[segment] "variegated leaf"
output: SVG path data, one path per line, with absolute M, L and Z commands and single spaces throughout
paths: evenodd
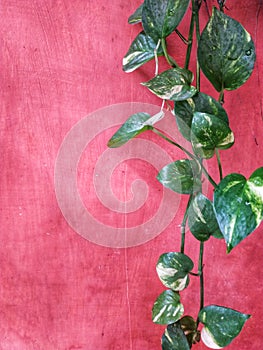
M 140 112 L 142 113 L 137 113 L 130 116 L 127 120 L 117 131 L 111 138 L 108 142 L 108 147 L 114 148 L 122 146 L 124 144 L 130 140 L 144 131 L 149 129 L 152 127 L 148 125 L 147 124 L 147 120 L 148 120 L 153 117 L 147 113 L 146 113 Z
M 188 212 L 188 223 L 190 230 L 197 240 L 201 241 L 205 241 L 209 239 L 211 235 L 215 236 L 217 238 L 223 238 L 223 236 L 218 225 L 213 208 L 212 202 L 201 193 L 198 193 L 195 197 L 191 203 Z
M 220 103 L 210 96 L 206 94 L 199 92 L 193 96 L 193 97 L 183 101 L 176 101 L 174 104 L 174 111 L 178 128 L 182 135 L 189 141 L 191 141 L 191 129 L 193 116 L 195 112 L 200 112 L 205 113 L 216 116 L 218 118 L 228 124 L 228 118 L 227 114 L 225 110 Z
M 175 323 L 167 326 L 162 337 L 162 350 L 190 350 L 189 343 L 188 345 L 187 339 L 179 324 Z
M 226 122 L 216 116 L 207 113 L 195 112 L 192 120 L 191 131 L 191 139 L 193 148 L 196 154 L 200 157 L 207 159 L 211 158 L 214 154 L 216 148 L 221 149 L 225 149 L 229 148 L 233 145 L 234 141 L 234 137 L 233 133 Z
M 209 347 L 213 349 L 219 349 L 224 347 L 230 344 L 233 340 L 241 331 L 246 321 L 249 319 L 250 315 L 241 313 L 235 310 L 228 308 L 220 306 L 214 305 L 210 305 L 203 308 L 199 313 L 198 317 L 200 321 L 205 325 L 201 333 L 201 337 L 204 343 Z
M 166 38 L 170 34 L 171 34 L 181 21 L 189 5 L 190 0 L 145 0 L 142 11 L 142 22 L 145 32 L 156 40 L 163 38 Z
M 202 185 L 199 176 L 201 169 L 199 164 L 194 160 L 183 159 L 185 160 L 179 160 L 169 164 L 164 167 L 160 171 L 157 176 L 158 181 L 162 183 L 166 187 L 170 189 L 175 192 L 183 194 L 191 194 L 199 191 Z
M 184 311 L 183 305 L 180 302 L 180 294 L 171 290 L 167 290 L 160 294 L 159 296 L 155 302 L 152 311 L 152 319 L 154 323 L 161 324 L 171 324 L 179 320 L 182 315 Z
M 129 18 L 128 21 L 129 24 L 136 24 L 141 22 L 142 20 L 142 12 L 143 4 L 141 4 Z
M 165 71 L 158 75 L 152 79 L 146 82 L 142 83 L 142 85 L 147 86 L 150 91 L 159 97 L 163 99 L 170 100 L 179 101 L 187 99 L 193 96 L 198 91 L 194 87 L 189 85 L 193 79 L 193 74 L 189 71 L 185 69 L 179 68 L 173 68 Z
M 128 51 L 123 59 L 123 70 L 126 72 L 131 72 L 138 68 L 155 57 L 155 53 L 154 52 L 157 46 L 156 42 L 149 36 L 142 32 L 137 35 L 137 36 L 132 43 Z M 163 55 L 163 52 L 161 46 L 158 47 L 157 54 L 158 56 Z
M 218 223 L 227 245 L 227 251 L 229 252 L 246 237 L 258 227 L 263 218 L 263 167 L 261 167 L 252 174 L 248 180 L 243 175 L 233 173 L 226 176 L 219 184 L 216 188 L 214 194 L 214 207 Z
M 217 90 L 220 91 L 223 89 L 231 90 L 236 89 L 246 82 L 253 70 L 255 61 L 255 47 L 250 35 L 239 22 L 228 16 L 214 7 L 212 15 L 207 25 L 201 35 L 198 50 L 198 60 L 201 68 L 204 73 Z
M 193 269 L 194 265 L 192 261 L 189 257 L 184 254 L 177 252 L 168 252 L 170 253 L 165 253 L 161 255 L 157 263 L 156 267 L 157 273 L 160 279 L 165 286 L 175 291 L 180 291 L 186 288 L 189 283 L 189 278 L 188 273 Z

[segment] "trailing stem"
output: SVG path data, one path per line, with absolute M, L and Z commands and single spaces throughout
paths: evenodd
M 219 150 L 216 148 L 216 155 L 218 166 L 220 178 L 220 182 L 223 178 L 222 164 L 221 162 Z
M 190 195 L 184 215 L 184 217 L 181 226 L 181 247 L 180 252 L 183 253 L 184 253 L 185 243 L 185 230 L 186 224 L 188 217 L 188 210 L 190 205 L 192 201 L 193 195 Z
M 188 45 L 186 54 L 185 65 L 184 63 L 184 68 L 187 69 L 189 68 L 189 64 L 191 55 L 193 39 L 194 27 L 195 19 L 195 15 L 193 10 L 192 12 L 190 26 L 189 30 L 188 41 Z
M 193 0 L 193 6 L 194 10 L 193 11 L 195 23 L 196 30 L 196 34 L 197 46 L 198 46 L 200 39 L 200 33 L 199 16 L 199 3 L 197 0 Z M 196 87 L 199 92 L 200 90 L 200 66 L 197 58 L 196 63 Z
M 204 242 L 200 242 L 199 260 L 198 265 L 198 273 L 200 277 L 200 302 L 199 311 L 203 309 L 204 305 L 204 281 L 203 268 L 203 264 L 204 246 Z M 197 326 L 198 328 L 199 321 L 198 317 L 197 320 Z

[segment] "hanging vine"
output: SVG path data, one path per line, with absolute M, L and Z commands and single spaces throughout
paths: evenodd
M 108 147 L 119 147 L 146 130 L 150 130 L 184 152 L 186 157 L 168 164 L 159 172 L 157 179 L 166 187 L 175 192 L 189 196 L 181 226 L 181 252 L 170 252 L 162 254 L 157 263 L 156 269 L 160 280 L 167 289 L 157 298 L 153 306 L 152 315 L 153 322 L 168 325 L 162 337 L 162 350 L 189 350 L 193 345 L 201 340 L 210 348 L 218 349 L 227 346 L 239 333 L 250 316 L 224 306 L 212 305 L 205 305 L 204 294 L 205 289 L 203 264 L 205 244 L 211 236 L 225 240 L 228 253 L 257 228 L 263 217 L 263 167 L 256 169 L 247 180 L 242 174 L 232 173 L 224 176 L 219 151 L 230 148 L 234 143 L 234 135 L 230 127 L 227 113 L 223 106 L 225 91 L 237 89 L 246 82 L 252 73 L 255 61 L 255 47 L 250 35 L 239 22 L 224 13 L 225 1 L 218 1 L 218 8 L 214 7 L 211 15 L 201 34 L 199 23 L 199 11 L 203 0 L 146 0 L 129 18 L 129 24 L 141 23 L 143 29 L 134 40 L 123 60 L 123 68 L 125 72 L 132 72 L 151 60 L 155 59 L 155 72 L 153 78 L 141 84 L 162 100 L 160 112 L 153 116 L 143 112 L 131 115 L 108 142 Z M 179 131 L 192 147 L 191 152 L 158 130 L 154 125 L 164 117 L 164 101 L 173 104 L 173 111 Z M 200 278 L 200 302 L 197 319 L 191 316 L 184 316 L 184 308 L 180 300 L 180 294 L 189 284 L 190 278 Z M 179 39 L 187 45 L 184 66 L 180 68 L 175 58 L 170 55 L 166 38 L 175 31 Z M 193 273 L 194 263 L 185 253 L 185 231 L 186 223 L 198 242 L 199 248 L 198 273 Z M 218 92 L 218 100 L 200 91 L 200 69 Z M 213 179 L 204 165 L 203 160 L 216 157 L 220 179 L 219 184 Z M 191 11 L 189 29 L 187 38 L 177 29 L 187 11 Z M 204 175 L 214 188 L 214 195 L 211 201 L 203 193 L 201 180 Z M 192 85 L 194 74 L 189 69 L 195 39 L 197 44 L 197 51 L 195 63 L 195 85 Z M 159 56 L 164 56 L 170 68 L 159 73 Z M 207 1 L 204 1 L 208 13 Z

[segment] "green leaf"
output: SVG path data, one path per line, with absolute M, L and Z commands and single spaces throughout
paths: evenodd
M 186 337 L 179 324 L 175 322 L 175 324 L 168 325 L 162 337 L 162 350 L 190 350 Z
M 235 337 L 240 333 L 246 321 L 249 319 L 250 315 L 244 314 L 229 308 L 219 306 L 215 305 L 211 305 L 203 308 L 199 313 L 199 319 L 205 326 L 202 330 L 201 335 L 203 342 L 209 347 L 216 349 L 224 347 L 230 344 Z
M 198 50 L 198 59 L 201 69 L 209 80 L 214 86 L 217 91 L 221 91 L 223 88 L 229 90 L 236 89 L 246 82 L 253 70 L 255 59 L 255 47 L 250 35 L 243 27 L 240 23 L 218 10 L 214 6 L 212 15 L 201 35 Z
M 206 94 L 199 92 L 192 97 L 184 101 L 176 101 L 174 104 L 174 110 L 178 127 L 179 130 L 184 137 L 189 141 L 191 141 L 191 128 L 194 112 L 201 112 L 213 115 L 224 121 L 228 124 L 228 118 L 227 114 L 225 110 L 220 103 L 210 96 Z
M 142 85 L 147 86 L 149 90 L 162 99 L 178 101 L 186 99 L 191 97 L 198 91 L 194 87 L 189 85 L 193 79 L 193 74 L 189 71 L 185 69 L 179 68 L 173 68 L 165 71 L 158 75 L 152 79 L 146 82 L 142 83 Z
M 184 316 L 178 321 L 176 322 L 180 324 L 180 326 L 184 333 L 187 339 L 190 349 L 192 346 L 192 344 L 195 344 L 200 341 L 200 332 L 201 331 L 197 330 L 197 324 L 193 317 L 189 316 Z
M 143 113 L 138 113 L 134 114 L 128 118 L 128 119 L 117 131 L 111 138 L 108 143 L 108 147 L 114 148 L 122 146 L 124 144 L 130 140 L 144 131 L 149 129 L 152 127 L 148 125 L 147 124 L 147 119 L 148 121 L 151 117 L 152 116 L 147 113 L 145 113 L 141 112 Z
M 136 24 L 141 22 L 142 20 L 142 14 L 143 4 L 141 4 L 129 18 L 128 21 L 129 24 Z
M 215 215 L 211 201 L 207 198 L 201 193 L 198 193 L 191 203 L 188 212 L 188 223 L 190 230 L 197 240 L 201 241 L 205 241 L 209 239 L 211 235 L 215 236 L 217 238 L 224 238 L 219 228 Z
M 131 72 L 138 68 L 147 62 L 154 58 L 155 54 L 154 55 L 154 51 L 157 45 L 151 37 L 147 35 L 144 32 L 140 32 L 137 36 L 131 45 L 128 51 L 123 59 L 123 70 L 126 72 Z M 157 54 L 158 56 L 163 55 L 163 52 L 161 46 L 158 47 Z
M 189 257 L 184 254 L 176 252 L 168 252 L 170 253 L 165 253 L 161 255 L 157 263 L 156 267 L 157 273 L 162 283 L 167 287 L 175 291 L 180 291 L 184 289 L 188 286 L 189 282 L 189 278 L 188 273 L 193 269 L 194 265 L 192 261 Z
M 191 128 L 191 136 L 192 146 L 195 153 L 200 157 L 207 159 L 211 158 L 214 154 L 216 148 L 221 149 L 225 149 L 229 148 L 233 145 L 234 141 L 234 136 L 232 132 L 227 123 L 216 116 L 206 113 L 198 112 L 194 112 Z
M 227 245 L 227 251 L 229 252 L 238 244 L 258 227 L 263 217 L 263 166 L 254 172 L 248 180 L 242 175 L 233 173 L 226 176 L 219 184 L 215 190 L 214 195 L 214 207 L 218 223 Z
M 196 161 L 192 160 L 185 159 L 183 160 L 179 160 L 174 162 L 167 165 L 158 173 L 157 178 L 164 186 L 170 189 L 175 192 L 183 194 L 190 194 L 199 191 L 201 187 L 201 182 L 199 176 L 201 170 L 199 165 Z
M 186 12 L 189 5 L 190 0 L 145 0 L 142 11 L 142 21 L 143 27 L 146 33 L 152 37 L 157 41 L 162 38 L 166 38 L 168 35 L 172 33 L 181 21 L 183 17 Z
M 161 324 L 170 324 L 175 322 L 179 320 L 182 315 L 184 311 L 183 305 L 180 302 L 180 294 L 171 290 L 165 290 L 162 294 L 161 293 L 155 302 L 152 311 L 152 319 L 154 323 Z

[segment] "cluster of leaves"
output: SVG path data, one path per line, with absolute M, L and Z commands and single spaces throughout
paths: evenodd
M 259 168 L 247 179 L 242 174 L 232 173 L 223 177 L 218 150 L 229 149 L 234 143 L 234 136 L 229 124 L 228 116 L 223 106 L 224 91 L 236 89 L 245 83 L 253 71 L 255 59 L 255 48 L 250 35 L 239 22 L 226 15 L 223 10 L 223 2 L 219 1 L 220 9 L 214 8 L 207 24 L 200 35 L 199 30 L 199 11 L 202 1 L 198 0 L 186 0 L 146 0 L 129 19 L 130 24 L 141 23 L 143 28 L 134 40 L 123 60 L 123 69 L 127 72 L 132 72 L 150 60 L 155 59 L 156 65 L 155 77 L 143 84 L 154 94 L 163 100 L 172 103 L 178 129 L 185 139 L 192 145 L 193 154 L 185 150 L 187 157 L 167 165 L 159 172 L 157 178 L 167 188 L 181 194 L 190 195 L 182 227 L 188 222 L 189 230 L 200 243 L 200 255 L 197 274 L 193 274 L 194 263 L 184 252 L 184 233 L 182 229 L 182 239 L 181 252 L 171 252 L 161 255 L 157 263 L 157 272 L 161 281 L 167 289 L 157 298 L 152 311 L 153 322 L 168 325 L 162 337 L 162 350 L 187 350 L 200 340 L 199 322 L 203 324 L 201 335 L 203 342 L 209 347 L 217 349 L 227 346 L 240 332 L 245 322 L 250 316 L 222 306 L 212 305 L 204 306 L 202 294 L 198 317 L 196 321 L 190 316 L 183 316 L 184 308 L 180 301 L 180 292 L 188 286 L 191 274 L 199 276 L 202 289 L 203 275 L 202 263 L 204 242 L 212 236 L 225 239 L 228 253 L 258 227 L 263 217 L 263 167 Z M 153 125 L 165 116 L 162 108 L 154 117 L 144 112 L 132 115 L 128 119 L 112 137 L 108 143 L 108 147 L 119 147 L 146 130 L 151 130 L 183 150 L 182 147 L 159 132 Z M 179 67 L 174 59 L 168 54 L 166 38 L 174 32 L 188 10 L 192 11 L 188 42 L 188 48 L 184 67 Z M 196 29 L 197 44 L 197 76 L 200 68 L 219 94 L 219 101 L 206 94 L 200 92 L 199 77 L 196 86 L 191 85 L 195 76 L 188 69 L 194 29 Z M 218 184 L 210 177 L 203 165 L 203 159 L 208 159 L 216 155 L 220 172 L 220 180 Z M 206 175 L 215 188 L 213 199 L 209 200 L 202 192 L 202 172 Z M 172 67 L 158 74 L 158 56 L 163 56 Z

